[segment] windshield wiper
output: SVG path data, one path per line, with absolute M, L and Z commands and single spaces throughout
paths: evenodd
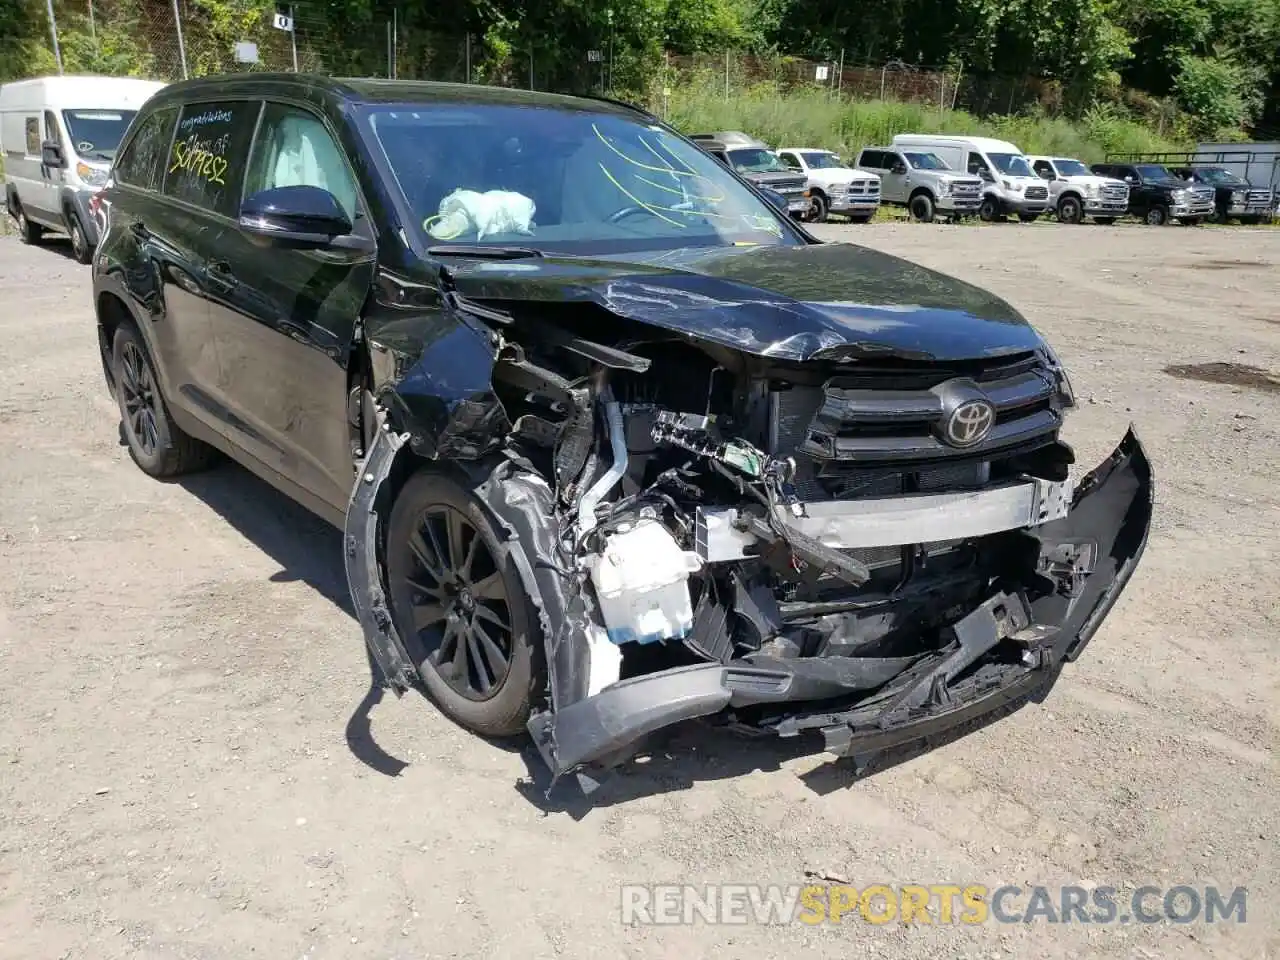
M 430 245 L 426 251 L 428 255 L 440 257 L 459 257 L 484 259 L 508 260 L 543 257 L 543 252 L 534 248 L 514 246 L 456 244 Z

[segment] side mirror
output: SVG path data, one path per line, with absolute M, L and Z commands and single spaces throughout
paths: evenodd
M 907 168 L 905 164 L 901 162 L 899 162 L 892 165 L 891 172 L 896 175 L 901 175 L 907 173 Z
M 981 179 L 987 182 L 994 182 L 994 176 L 990 171 L 984 168 L 980 168 L 978 172 Z
M 47 141 L 42 144 L 41 153 L 41 161 L 44 166 L 52 168 L 62 168 L 66 166 L 66 161 L 61 148 L 57 143 L 51 141 Z
M 781 194 L 776 191 L 766 188 L 760 188 L 766 200 L 781 213 L 785 215 L 789 215 L 789 204 L 786 198 Z
M 335 239 L 351 235 L 353 223 L 330 191 L 315 186 L 295 185 L 267 189 L 246 197 L 241 206 L 239 224 L 241 230 L 267 239 L 276 245 L 298 249 L 316 249 L 331 246 Z

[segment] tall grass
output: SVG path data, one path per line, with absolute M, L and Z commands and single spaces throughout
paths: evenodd
M 785 91 L 766 85 L 732 91 L 727 99 L 714 82 L 695 79 L 674 86 L 666 105 L 668 121 L 686 133 L 738 130 L 754 135 L 774 146 L 810 146 L 828 148 L 850 158 L 863 146 L 885 145 L 898 133 L 927 133 L 988 136 L 1011 141 L 1028 153 L 1075 157 L 1091 163 L 1102 160 L 1107 152 L 1169 151 L 1188 148 L 1158 136 L 1148 128 L 1102 107 L 1093 109 L 1080 122 L 1057 118 L 1018 115 L 982 119 L 960 110 L 942 110 L 921 104 L 890 101 L 849 101 L 833 97 L 822 91 Z

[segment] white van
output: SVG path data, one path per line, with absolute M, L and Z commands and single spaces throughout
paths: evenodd
M 893 146 L 901 148 L 926 148 L 943 159 L 954 169 L 978 176 L 984 181 L 983 201 L 978 213 L 981 219 L 989 222 L 1001 220 L 1011 212 L 1025 222 L 1034 221 L 1049 209 L 1049 191 L 1043 179 L 1036 175 L 1022 151 L 1014 144 L 989 138 L 905 134 L 893 137 Z
M 88 264 L 98 240 L 98 225 L 89 210 L 89 200 L 105 183 L 116 150 L 138 108 L 165 84 L 141 79 L 94 76 L 56 76 L 9 83 L 0 86 L 0 149 L 4 152 L 6 205 L 26 243 L 38 243 L 47 228 L 69 234 L 78 261 Z

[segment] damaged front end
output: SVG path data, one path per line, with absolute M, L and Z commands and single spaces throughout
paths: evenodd
M 831 350 L 784 358 L 644 326 L 592 303 L 474 302 L 453 291 L 444 298 L 454 318 L 491 347 L 492 422 L 504 425 L 500 448 L 447 456 L 507 540 L 536 617 L 546 666 L 527 730 L 554 775 L 607 769 L 631 756 L 648 734 L 683 720 L 710 716 L 781 737 L 820 732 L 826 750 L 860 760 L 890 746 L 925 737 L 1046 689 L 1091 639 L 1131 576 L 1145 548 L 1154 498 L 1151 465 L 1132 427 L 1110 458 L 1076 484 L 1070 479 L 1071 450 L 1057 439 L 1070 391 L 1050 351 L 1021 348 L 960 360 Z M 386 681 L 399 692 L 415 684 L 416 667 L 398 637 L 377 557 L 388 479 L 402 450 L 432 447 L 384 425 L 368 453 L 347 518 L 348 568 L 356 611 Z M 418 366 L 418 382 L 448 375 Z M 396 395 L 387 408 L 412 403 Z

